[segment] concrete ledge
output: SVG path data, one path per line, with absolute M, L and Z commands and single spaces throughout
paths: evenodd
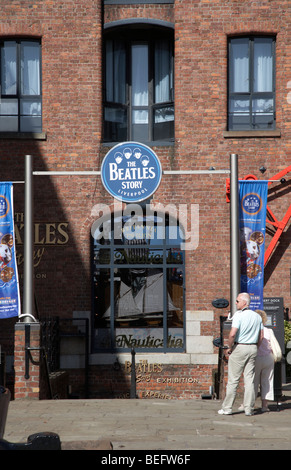
M 264 138 L 277 137 L 281 137 L 281 133 L 280 129 L 275 129 L 271 130 L 260 130 L 238 131 L 224 131 L 223 133 L 223 137 L 226 138 Z
M 213 337 L 211 336 L 186 336 L 186 352 L 189 354 L 193 353 L 200 354 L 212 354 L 213 352 Z
M 217 364 L 218 360 L 218 357 L 217 353 L 213 353 L 213 347 L 210 352 L 203 352 L 205 353 L 194 351 L 191 353 L 174 353 L 160 354 L 156 353 L 144 354 L 139 354 L 136 358 L 137 361 L 147 360 L 149 364 L 150 363 L 156 363 L 166 365 L 170 364 L 175 365 L 188 365 L 211 364 Z M 118 354 L 114 354 L 92 355 L 90 358 L 90 365 L 113 365 L 117 357 L 120 364 L 125 364 L 126 360 L 127 361 L 131 362 L 131 354 L 122 353 Z M 210 339 L 212 342 L 212 337 Z
M 166 353 L 168 354 L 160 353 L 145 353 L 143 354 L 137 354 L 135 358 L 137 362 L 138 361 L 146 360 L 150 363 L 169 364 L 190 364 L 190 355 L 186 353 Z M 120 353 L 116 354 L 92 354 L 90 357 L 90 365 L 110 365 L 114 364 L 117 358 L 120 364 L 125 364 L 126 360 L 127 361 L 131 362 L 132 358 L 131 353 Z
M 188 321 L 187 324 L 187 335 L 185 336 L 200 336 L 201 332 L 201 327 L 200 329 L 201 322 L 199 321 Z
M 193 321 L 213 321 L 214 317 L 214 315 L 213 311 L 203 310 L 187 310 L 186 313 L 186 322 Z
M 47 140 L 47 136 L 46 132 L 36 132 L 38 133 L 30 132 L 0 132 L 0 139 L 22 140 Z
M 218 364 L 218 355 L 216 354 L 191 354 L 190 357 L 190 363 L 193 365 L 213 365 L 217 366 Z

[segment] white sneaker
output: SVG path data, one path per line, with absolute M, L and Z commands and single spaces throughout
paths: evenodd
M 223 415 L 231 415 L 232 413 L 232 411 L 226 411 L 222 409 L 220 409 L 219 411 L 218 409 L 218 414 Z

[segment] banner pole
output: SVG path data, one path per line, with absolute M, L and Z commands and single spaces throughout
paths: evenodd
M 34 232 L 33 227 L 33 174 L 32 170 L 33 164 L 33 157 L 30 155 L 25 155 L 25 202 L 24 225 L 24 288 L 23 292 L 24 296 L 23 303 L 23 313 L 21 316 L 24 322 L 31 322 L 31 316 L 34 317 L 34 277 L 33 254 L 33 236 Z
M 236 310 L 236 298 L 240 291 L 240 260 L 239 237 L 239 222 L 238 189 L 238 154 L 230 154 L 230 227 L 231 231 L 230 244 L 230 266 L 231 288 L 230 302 L 231 310 L 231 317 Z

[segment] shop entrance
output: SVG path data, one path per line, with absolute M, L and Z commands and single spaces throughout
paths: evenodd
M 125 216 L 112 218 L 105 223 L 110 224 L 110 230 L 100 226 L 92 239 L 92 266 L 94 330 L 93 335 L 93 352 L 104 350 L 136 350 L 161 352 L 162 351 L 183 351 L 185 347 L 184 332 L 184 314 L 185 310 L 184 291 L 185 278 L 184 267 L 184 253 L 180 245 L 184 241 L 182 230 L 176 220 L 172 222 L 169 218 L 147 213 L 138 218 L 133 225 L 129 225 L 129 219 Z M 107 239 L 99 236 L 100 230 L 111 234 Z M 119 233 L 113 231 L 117 224 Z

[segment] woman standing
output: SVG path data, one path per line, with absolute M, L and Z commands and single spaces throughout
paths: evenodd
M 268 405 L 268 401 L 274 401 L 274 390 L 273 386 L 274 376 L 274 360 L 271 347 L 270 341 L 270 337 L 272 333 L 270 329 L 265 327 L 267 321 L 267 317 L 266 313 L 262 310 L 255 310 L 261 316 L 264 327 L 264 335 L 257 354 L 255 365 L 255 392 L 257 397 L 258 392 L 259 384 L 262 403 L 262 411 L 264 412 L 269 411 Z

